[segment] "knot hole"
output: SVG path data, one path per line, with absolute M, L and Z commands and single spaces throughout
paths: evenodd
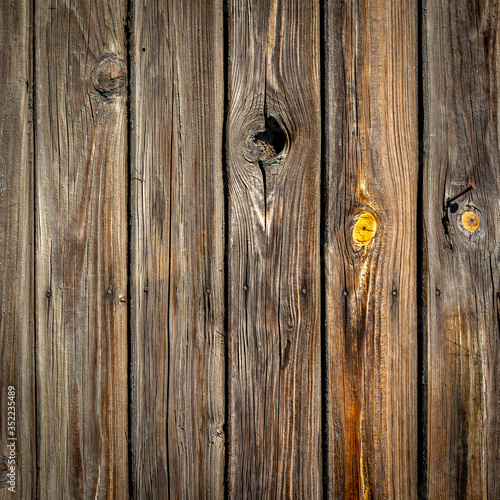
M 285 132 L 279 124 L 275 117 L 267 115 L 265 123 L 265 129 L 258 132 L 248 140 L 247 147 L 248 147 L 249 159 L 253 161 L 267 161 L 272 159 L 281 154 L 285 147 L 287 141 L 287 137 Z

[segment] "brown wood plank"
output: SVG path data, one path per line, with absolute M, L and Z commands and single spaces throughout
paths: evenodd
M 328 496 L 332 498 L 417 498 L 417 453 L 416 384 L 417 376 L 416 231 L 418 170 L 417 161 L 417 3 L 410 1 L 358 0 L 350 2 L 327 0 L 325 16 L 325 112 L 326 148 L 325 266 L 327 350 Z
M 225 438 L 224 431 L 224 199 L 222 153 L 224 83 L 223 56 L 223 9 L 221 0 L 200 0 L 192 2 L 135 0 L 132 33 L 133 86 L 132 99 L 132 231 L 131 295 L 133 414 L 132 418 L 133 486 L 136 498 L 223 498 Z
M 33 195 L 32 108 L 32 6 L 30 1 L 22 0 L 15 2 L 0 0 L 0 230 L 0 474 L 0 499 L 26 499 L 35 497 L 35 462 L 34 331 L 33 327 L 34 307 L 32 287 L 33 279 Z M 10 387 L 14 387 L 14 399 L 8 399 Z M 7 477 L 10 467 L 14 468 L 14 476 Z M 14 479 L 14 484 L 8 482 Z
M 39 0 L 36 5 L 35 22 L 36 34 L 36 120 L 37 202 L 36 219 L 37 435 L 39 446 L 39 498 L 128 498 L 127 411 L 127 220 L 126 197 L 127 173 L 126 48 L 125 38 L 126 0 L 78 2 L 63 0 Z
M 227 134 L 229 193 L 229 367 L 229 444 L 230 448 L 229 493 L 232 498 L 320 498 L 322 493 L 321 440 L 320 313 L 320 244 L 319 240 L 321 121 L 320 103 L 319 2 L 292 0 L 269 2 L 265 0 L 232 0 L 229 6 L 229 104 Z
M 426 101 L 426 153 L 424 167 L 424 205 L 426 278 L 428 391 L 428 466 L 428 499 L 464 498 L 500 498 L 500 296 L 498 232 L 500 183 L 499 116 L 498 90 L 500 83 L 498 62 L 500 55 L 498 28 L 500 20 L 498 2 L 487 1 L 443 0 L 439 2 L 428 2 L 425 21 Z M 447 200 L 472 184 L 476 187 L 446 206 Z

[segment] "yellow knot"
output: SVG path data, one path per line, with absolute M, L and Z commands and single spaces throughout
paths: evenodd
M 480 224 L 480 220 L 478 216 L 478 215 L 473 212 L 469 211 L 463 213 L 462 218 L 462 223 L 466 230 L 470 232 L 474 232 L 479 228 Z
M 354 227 L 353 234 L 353 238 L 356 244 L 360 246 L 364 246 L 368 245 L 374 236 L 377 228 L 377 224 L 375 219 L 373 215 L 369 212 L 365 212 L 360 215 Z

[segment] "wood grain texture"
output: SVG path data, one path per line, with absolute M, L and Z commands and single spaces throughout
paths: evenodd
M 326 148 L 325 265 L 326 309 L 328 496 L 332 498 L 417 498 L 416 382 L 417 378 L 416 221 L 418 173 L 417 158 L 417 3 L 409 1 L 387 2 L 380 0 L 361 0 L 353 1 L 327 0 L 325 16 L 325 114 Z
M 132 301 L 131 313 L 133 413 L 132 418 L 133 485 L 135 498 L 223 498 L 225 440 L 224 427 L 224 193 L 222 174 L 222 144 L 224 87 L 223 50 L 223 9 L 221 0 L 173 1 L 135 0 L 132 33 L 133 86 L 132 97 L 132 165 L 131 169 L 132 263 L 131 267 Z
M 61 0 L 43 0 L 36 3 L 35 23 L 36 125 L 36 264 L 37 390 L 38 498 L 128 498 L 127 410 L 127 220 L 126 197 L 127 173 L 126 48 L 125 40 L 126 2 L 121 0 L 80 2 Z
M 23 499 L 35 497 L 35 450 L 34 339 L 33 317 L 34 307 L 32 287 L 33 277 L 33 166 L 32 133 L 32 92 L 33 86 L 31 56 L 31 16 L 32 6 L 30 1 L 13 2 L 1 0 L 0 5 L 0 238 L 0 474 L 0 499 Z M 16 428 L 12 437 L 8 432 L 8 415 L 8 386 L 15 387 L 15 408 Z M 15 459 L 15 491 L 9 491 L 7 469 L 14 465 L 5 460 Z M 15 444 L 15 458 L 11 454 L 11 444 Z M 7 440 L 14 437 L 18 440 Z
M 441 0 L 427 3 L 425 23 L 426 101 L 426 148 L 423 191 L 425 232 L 428 390 L 427 438 L 428 454 L 428 499 L 464 498 L 500 498 L 500 301 L 498 223 L 500 214 L 499 87 L 499 4 L 492 1 Z M 458 198 L 448 207 L 445 202 L 472 183 L 477 188 Z
M 233 0 L 229 6 L 229 103 L 227 133 L 229 196 L 228 286 L 229 316 L 229 430 L 230 434 L 229 493 L 231 498 L 321 498 L 320 272 L 319 237 L 321 132 L 319 56 L 319 2 Z

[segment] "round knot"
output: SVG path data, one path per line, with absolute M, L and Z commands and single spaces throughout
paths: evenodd
M 377 223 L 375 218 L 371 212 L 365 212 L 358 216 L 358 217 L 353 230 L 353 238 L 355 243 L 359 246 L 365 246 L 369 244 L 373 238 L 376 232 L 377 228 Z
M 126 78 L 125 64 L 123 60 L 114 55 L 108 54 L 101 58 L 96 67 L 94 73 L 94 88 L 102 95 L 108 98 L 118 93 L 123 90 Z
M 475 213 L 471 211 L 467 211 L 463 213 L 462 218 L 462 223 L 465 229 L 470 232 L 474 232 L 478 229 L 480 225 L 480 221 L 479 216 Z

